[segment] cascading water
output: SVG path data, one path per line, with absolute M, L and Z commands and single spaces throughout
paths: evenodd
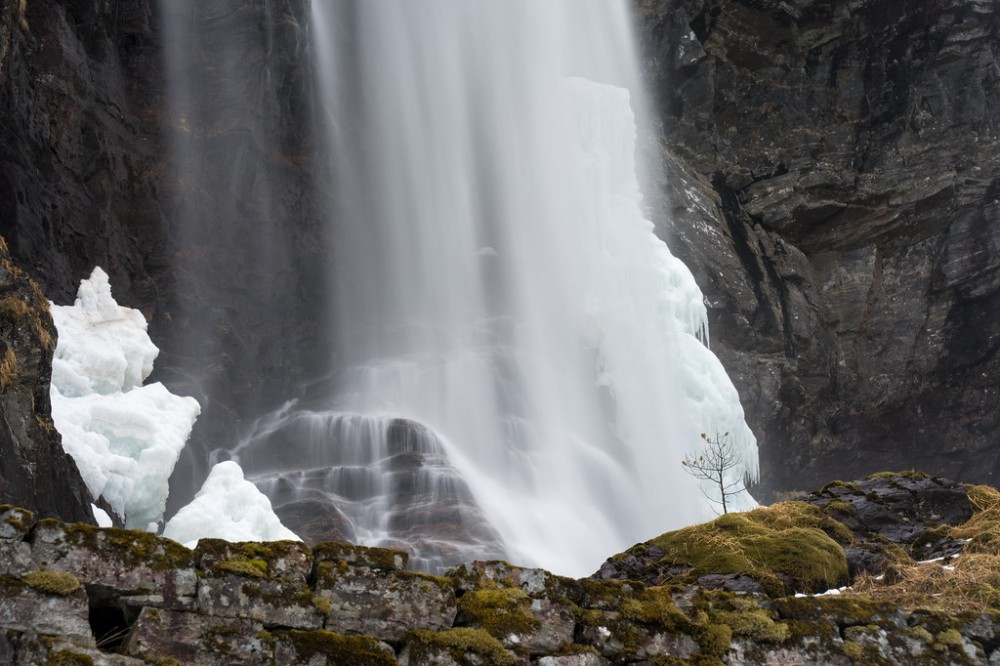
M 642 214 L 634 164 L 635 124 L 627 88 L 638 92 L 625 3 L 608 0 L 422 0 L 367 0 L 356 2 L 312 1 L 313 56 L 325 115 L 334 182 L 316 186 L 335 189 L 337 248 L 332 260 L 335 373 L 325 390 L 265 418 L 234 454 L 251 477 L 290 515 L 312 503 L 325 504 L 345 534 L 365 543 L 403 545 L 420 554 L 429 569 L 475 556 L 500 555 L 572 575 L 592 572 L 607 553 L 712 514 L 695 480 L 684 473 L 679 460 L 700 445 L 699 433 L 727 432 L 744 457 L 734 476 L 756 475 L 756 447 L 731 382 L 704 344 L 705 310 L 691 275 L 656 236 Z

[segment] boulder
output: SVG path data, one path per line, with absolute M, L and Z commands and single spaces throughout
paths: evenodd
M 183 612 L 145 607 L 139 615 L 124 649 L 126 654 L 149 661 L 162 663 L 171 660 L 186 666 L 271 666 L 273 662 L 273 647 L 261 623 L 244 619 L 216 617 L 199 613 Z
M 94 638 L 88 620 L 88 603 L 87 596 L 80 582 L 70 576 L 69 585 L 67 579 L 49 574 L 39 574 L 33 577 L 16 578 L 9 576 L 0 576 L 0 630 L 14 630 L 20 632 L 34 632 L 42 635 L 59 637 L 86 646 L 94 646 Z
M 384 641 L 397 642 L 410 630 L 437 630 L 451 627 L 457 611 L 454 591 L 450 580 L 419 573 L 351 565 L 343 563 L 327 561 L 316 564 L 315 594 L 330 606 L 325 623 L 325 629 L 346 634 L 367 634 Z
M 175 542 L 144 532 L 111 528 L 98 528 L 82 524 L 69 525 L 48 519 L 39 522 L 31 532 L 30 541 L 35 566 L 49 571 L 70 573 L 78 577 L 94 596 L 156 595 L 164 608 L 191 608 L 198 582 L 192 552 Z

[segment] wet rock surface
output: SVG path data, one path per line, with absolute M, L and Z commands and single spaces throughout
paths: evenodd
M 652 115 L 661 132 L 647 138 L 647 152 L 663 159 L 665 168 L 649 189 L 661 198 L 650 203 L 660 232 L 693 272 L 708 301 L 713 347 L 734 380 L 760 445 L 762 480 L 755 493 L 769 502 L 783 492 L 816 487 L 836 478 L 855 478 L 879 469 L 914 467 L 945 476 L 989 483 L 999 471 L 998 428 L 1000 254 L 994 231 L 1000 212 L 1000 10 L 990 1 L 949 0 L 929 4 L 863 0 L 844 3 L 699 0 L 635 0 L 647 79 L 658 98 Z

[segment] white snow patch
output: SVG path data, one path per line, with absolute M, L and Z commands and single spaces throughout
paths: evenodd
M 110 516 L 105 511 L 94 504 L 91 504 L 93 514 L 98 526 L 103 528 L 113 526 L 113 522 Z
M 809 597 L 832 596 L 839 595 L 851 588 L 848 585 L 843 587 L 830 589 L 819 593 L 814 594 L 796 593 L 794 597 L 798 598 Z
M 147 323 L 139 311 L 119 306 L 113 298 L 107 274 L 98 267 L 81 283 L 74 306 L 51 305 L 52 315 L 59 335 L 53 363 L 51 394 L 53 420 L 62 437 L 64 449 L 73 457 L 93 497 L 104 497 L 115 512 L 124 517 L 126 527 L 155 531 L 162 516 L 168 491 L 168 480 L 201 408 L 195 399 L 173 395 L 161 384 L 141 385 L 151 372 L 158 350 L 146 334 Z
M 195 547 L 200 538 L 218 538 L 236 542 L 247 541 L 302 540 L 283 525 L 274 513 L 269 500 L 255 485 L 245 479 L 241 468 L 235 461 L 225 461 L 214 466 L 204 484 L 191 503 L 182 508 L 165 526 L 163 536 L 179 542 L 190 548 Z

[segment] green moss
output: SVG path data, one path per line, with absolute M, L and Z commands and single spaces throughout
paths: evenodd
M 634 597 L 643 586 L 634 582 L 614 580 L 582 579 L 578 581 L 578 596 L 575 603 L 584 608 L 592 609 L 607 610 L 617 609 L 623 599 Z
M 864 656 L 864 649 L 858 644 L 851 641 L 844 641 L 843 646 L 843 653 L 855 663 L 860 663 Z
M 627 620 L 661 628 L 673 633 L 692 633 L 695 629 L 690 619 L 676 607 L 673 601 L 670 588 L 654 586 L 654 587 L 635 589 L 630 596 L 621 598 L 618 610 L 623 618 Z
M 899 611 L 894 605 L 853 596 L 843 595 L 832 595 L 819 597 L 784 597 L 770 602 L 771 607 L 777 612 L 780 619 L 814 623 L 828 622 L 830 617 L 837 618 L 840 625 L 845 626 L 876 624 L 883 618 L 890 617 Z
M 728 626 L 734 636 L 748 638 L 759 643 L 781 643 L 787 640 L 791 634 L 789 627 L 783 623 L 775 622 L 768 611 L 760 607 L 752 610 L 730 611 L 719 611 L 715 617 L 715 621 Z
M 148 567 L 156 571 L 163 571 L 193 567 L 192 552 L 174 541 L 143 531 L 114 528 L 100 528 L 80 523 L 76 524 L 64 524 L 52 519 L 46 519 L 38 522 L 38 527 L 48 527 L 65 531 L 66 541 L 73 545 L 104 553 L 107 558 L 120 562 L 124 568 Z
M 327 599 L 319 596 L 313 595 L 311 599 L 311 604 L 316 610 L 325 616 L 329 616 L 333 609 L 331 602 Z
M 0 515 L 4 516 L 3 521 L 23 533 L 27 533 L 34 523 L 34 515 L 31 511 L 7 504 L 0 506 Z
M 317 563 L 325 561 L 343 562 L 349 566 L 359 566 L 387 570 L 400 570 L 405 569 L 409 557 L 406 552 L 392 549 L 368 547 L 344 543 L 324 542 L 313 547 L 314 558 Z
M 258 559 L 250 560 L 235 559 L 218 562 L 213 566 L 217 570 L 229 572 L 244 576 L 258 578 L 264 578 L 267 576 L 268 566 L 266 561 Z
M 756 580 L 772 595 L 785 594 L 785 585 L 777 573 L 792 577 L 796 591 L 817 592 L 846 584 L 848 579 L 847 564 L 843 548 L 818 526 L 831 519 L 816 508 L 799 502 L 787 502 L 742 514 L 727 514 L 713 521 L 662 535 L 648 542 L 667 551 L 661 565 L 691 568 L 679 578 L 683 582 L 693 583 L 704 574 L 745 574 Z
M 823 508 L 826 512 L 836 512 L 848 515 L 854 515 L 856 511 L 854 505 L 839 499 L 833 499 L 826 503 Z
M 392 666 L 398 663 L 394 656 L 380 645 L 378 641 L 369 636 L 346 636 L 323 630 L 309 631 L 293 631 L 273 631 L 275 641 L 288 643 L 292 646 L 298 658 L 298 663 L 308 663 L 316 654 L 325 657 L 326 663 L 341 664 L 350 664 L 354 666 Z
M 67 650 L 61 650 L 49 655 L 47 662 L 47 666 L 94 666 L 94 659 L 88 655 Z
M 532 633 L 540 627 L 540 623 L 530 612 L 531 598 L 519 588 L 484 588 L 468 592 L 458 599 L 459 616 L 466 622 L 477 625 L 495 637 L 502 638 L 511 634 L 524 635 Z
M 835 480 L 828 483 L 821 488 L 820 494 L 826 494 L 837 489 L 842 489 L 846 490 L 852 494 L 862 494 L 857 485 L 853 483 L 839 480 Z
M 733 629 L 726 624 L 709 624 L 702 632 L 698 638 L 699 644 L 703 653 L 714 656 L 721 657 L 729 651 L 733 636 Z
M 959 631 L 953 628 L 951 628 L 940 632 L 935 635 L 934 638 L 937 643 L 947 646 L 961 648 L 964 644 L 963 638 Z
M 515 666 L 516 662 L 513 656 L 505 650 L 498 640 L 485 631 L 471 628 L 454 628 L 441 631 L 418 630 L 409 633 L 406 638 L 409 643 L 409 655 L 411 663 L 430 663 L 430 658 L 443 651 L 447 653 L 455 663 L 461 666 L 478 666 L 483 663 L 493 666 Z
M 69 573 L 55 572 L 40 571 L 30 573 L 22 577 L 22 581 L 33 588 L 47 593 L 62 596 L 69 596 L 82 588 L 82 585 L 76 577 Z

